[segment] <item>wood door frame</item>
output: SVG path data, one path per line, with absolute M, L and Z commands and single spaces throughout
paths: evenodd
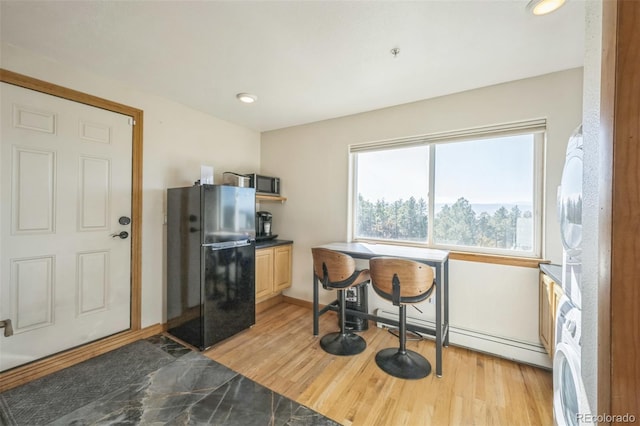
M 64 351 L 25 365 L 14 368 L 0 374 L 0 392 L 6 390 L 127 344 L 131 342 L 162 331 L 160 324 L 141 330 L 141 272 L 142 188 L 143 128 L 143 111 L 138 109 L 24 75 L 0 68 L 0 81 L 17 86 L 132 117 L 135 123 L 132 130 L 132 180 L 131 263 L 131 288 L 130 329 L 70 350 Z
M 640 273 L 640 247 L 637 242 L 637 236 L 640 229 L 640 198 L 638 194 L 637 170 L 640 165 L 640 117 L 638 105 L 638 94 L 640 87 L 640 56 L 636 47 L 640 38 L 640 2 L 623 0 L 604 0 L 603 5 L 602 32 L 601 120 L 600 141 L 603 154 L 603 163 L 612 167 L 603 170 L 603 180 L 611 185 L 600 189 L 600 195 L 606 205 L 611 206 L 611 212 L 604 219 L 600 233 L 611 238 L 610 253 L 601 250 L 601 256 L 605 258 L 604 271 L 600 271 L 598 295 L 598 386 L 597 413 L 616 415 L 632 414 L 637 418 L 640 414 L 640 370 L 638 362 L 640 355 L 640 325 L 637 320 L 640 309 L 640 289 L 637 284 Z M 606 418 L 599 424 L 609 424 Z

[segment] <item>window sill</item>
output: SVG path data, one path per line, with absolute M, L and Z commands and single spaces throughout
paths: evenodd
M 551 262 L 548 260 L 542 259 L 521 257 L 495 254 L 471 252 L 459 251 L 437 247 L 427 247 L 423 245 L 412 244 L 405 242 L 401 243 L 387 240 L 361 239 L 355 239 L 351 241 L 358 243 L 379 244 L 386 244 L 410 247 L 429 248 L 437 250 L 445 250 L 449 251 L 449 259 L 456 260 L 485 263 L 498 264 L 509 266 L 525 267 L 538 269 L 540 264 L 546 264 Z
M 474 262 L 488 263 L 512 266 L 534 268 L 539 268 L 540 263 L 549 263 L 549 260 L 540 259 L 515 257 L 509 256 L 488 254 L 474 253 L 454 251 L 450 251 L 449 259 L 454 260 L 458 260 Z

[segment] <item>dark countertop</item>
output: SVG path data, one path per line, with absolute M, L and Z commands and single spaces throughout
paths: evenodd
M 293 241 L 289 240 L 273 239 L 274 240 L 257 241 L 256 244 L 256 249 L 259 249 L 271 247 L 282 245 L 293 244 Z
M 547 275 L 557 284 L 562 285 L 562 265 L 552 264 L 540 264 L 540 270 Z

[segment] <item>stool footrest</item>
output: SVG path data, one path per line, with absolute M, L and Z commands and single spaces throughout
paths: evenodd
M 409 341 L 419 341 L 424 340 L 424 336 L 422 336 L 419 332 L 406 329 L 406 340 Z M 398 328 L 388 328 L 387 331 L 394 336 L 399 338 L 400 337 L 399 330 Z

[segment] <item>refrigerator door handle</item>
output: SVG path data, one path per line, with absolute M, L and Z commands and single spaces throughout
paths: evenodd
M 217 250 L 221 250 L 231 248 L 236 248 L 251 245 L 252 240 L 248 239 L 246 240 L 232 241 L 220 243 L 213 243 L 203 244 L 202 247 L 207 247 L 214 251 Z

